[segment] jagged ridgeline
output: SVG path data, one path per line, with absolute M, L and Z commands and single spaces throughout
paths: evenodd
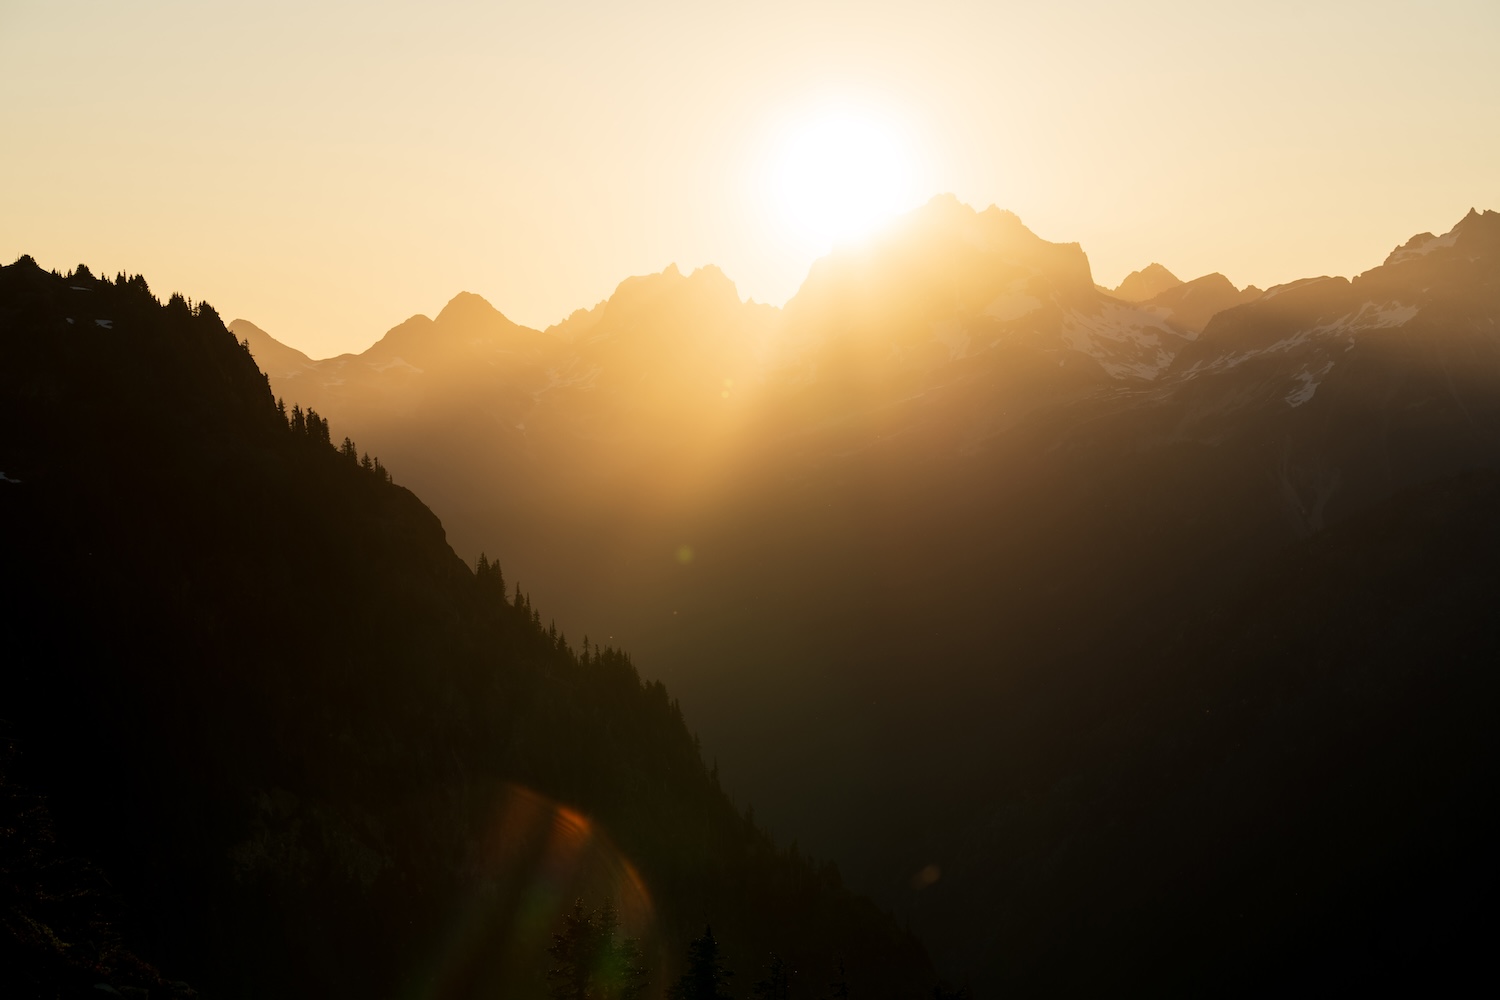
M 25 855 L 39 871 L 51 857 L 87 859 L 111 902 L 60 918 L 36 897 L 70 892 L 24 888 L 12 863 L 20 827 L 6 814 L 2 994 L 58 995 L 102 981 L 148 988 L 178 979 L 211 996 L 546 996 L 552 938 L 575 899 L 617 907 L 622 931 L 639 941 L 654 997 L 681 975 L 689 943 L 711 922 L 726 963 L 747 989 L 773 950 L 799 975 L 793 994 L 822 990 L 842 961 L 855 996 L 921 996 L 935 978 L 921 945 L 872 905 L 842 889 L 837 872 L 775 845 L 727 797 L 667 690 L 641 680 L 627 653 L 559 635 L 495 562 L 483 559 L 476 574 L 452 552 L 433 513 L 315 413 L 279 408 L 261 372 L 207 304 L 155 298 L 142 278 L 46 273 L 27 258 L 0 270 L 0 508 L 6 527 L 5 669 L 0 672 L 0 724 L 15 753 L 5 759 L 6 803 L 39 802 L 51 813 L 45 847 Z

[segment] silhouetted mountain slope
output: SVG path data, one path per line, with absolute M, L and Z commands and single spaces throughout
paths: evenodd
M 1196 991 L 1223 992 L 1224 970 L 1254 964 L 1258 990 L 1280 991 L 1312 969 L 1333 980 L 1342 964 L 1365 962 L 1363 977 L 1402 977 L 1414 987 L 1472 953 L 1397 916 L 1461 894 L 1465 867 L 1482 880 L 1494 871 L 1465 833 L 1486 814 L 1472 805 L 1496 759 L 1471 708 L 1489 680 L 1475 670 L 1497 651 L 1474 617 L 1496 587 L 1483 573 L 1491 532 L 1477 488 L 1444 513 L 1446 485 L 1429 488 L 1423 518 L 1393 495 L 1474 468 L 1500 466 L 1499 253 L 1471 221 L 1463 249 L 1412 272 L 1388 265 L 1356 278 L 1303 282 L 1217 317 L 1156 388 L 1052 439 L 1075 452 L 1069 466 L 1046 475 L 1064 530 L 1040 529 L 1061 573 L 1048 576 L 1038 560 L 1007 557 L 1048 600 L 990 586 L 984 592 L 998 607 L 1024 607 L 1055 639 L 1022 655 L 1049 666 L 968 717 L 997 735 L 952 751 L 949 759 L 1007 761 L 950 799 L 996 803 L 967 821 L 945 811 L 931 825 L 948 836 L 912 835 L 949 858 L 958 883 L 933 886 L 928 939 L 989 961 L 983 981 L 1052 985 L 1063 968 L 1093 989 L 1125 981 L 1195 983 Z M 1235 716 L 1267 745 L 1214 767 L 1196 712 Z M 1000 893 L 1016 899 L 1014 922 L 961 941 Z M 1452 566 L 1471 593 L 1421 627 L 1450 584 L 1433 585 Z M 1270 561 L 1285 545 L 1360 515 L 1343 536 Z M 1444 912 L 1446 932 L 1466 935 L 1494 923 L 1471 908 Z M 1373 714 L 1355 714 L 1338 696 L 1379 689 Z M 1462 841 L 1452 866 L 1433 869 L 1424 852 Z M 1017 936 L 1008 958 L 985 942 Z M 1401 757 L 1410 752 L 1425 762 L 1413 772 Z M 1247 689 L 1270 694 L 1235 706 Z M 1433 686 L 1424 670 L 1452 671 Z M 1325 600 L 1334 579 L 1349 592 Z M 1250 638 L 1226 651 L 1237 628 Z
M 1250 981 L 1260 993 L 1289 992 L 1277 965 L 1304 978 L 1306 995 L 1329 990 L 1455 992 L 1473 980 L 1498 921 L 1482 903 L 1500 884 L 1492 848 L 1500 753 L 1489 717 L 1500 689 L 1492 665 L 1500 648 L 1490 624 L 1500 585 L 1494 570 L 1500 547 L 1494 504 L 1500 500 L 1500 475 L 1488 470 L 1432 482 L 1398 495 L 1294 549 L 1260 576 L 1236 604 L 1207 613 L 1148 655 L 1155 664 L 1213 664 L 1213 675 L 1193 678 L 1160 701 L 1176 720 L 1138 760 L 1137 780 L 1157 787 L 1164 772 L 1181 782 L 1149 829 L 1166 833 L 1151 845 L 1156 860 L 1133 870 L 1137 888 L 1167 877 L 1202 900 L 1192 920 L 1180 920 L 1199 982 L 1209 984 L 1234 963 L 1266 963 Z M 1106 862 L 1123 874 L 1131 865 L 1122 858 Z M 1128 724 L 1121 713 L 1112 740 Z
M 988 805 L 951 824 L 944 879 L 930 888 L 933 939 L 985 958 L 980 980 L 1015 992 L 1087 995 L 1117 989 L 1187 995 L 1321 995 L 1329 990 L 1447 992 L 1480 973 L 1484 940 L 1497 925 L 1483 905 L 1498 881 L 1490 849 L 1500 756 L 1487 718 L 1497 693 L 1488 609 L 1500 591 L 1493 569 L 1500 540 L 1491 513 L 1500 483 L 1493 471 L 1450 479 L 1407 493 L 1276 558 L 1198 615 L 1165 615 L 1145 642 L 1112 652 L 1108 669 L 1038 679 L 1023 697 L 999 708 L 971 750 L 991 763 L 981 779 Z M 985 908 L 939 906 L 955 892 L 973 893 Z
M 100 869 L 60 846 L 46 801 L 16 779 L 16 740 L 6 734 L 0 743 L 0 986 L 7 997 L 56 998 L 97 995 L 97 984 L 164 997 L 191 997 L 197 995 L 188 983 L 168 979 L 128 948 L 122 940 L 121 925 L 128 922 L 119 896 Z
M 1154 303 L 1129 304 L 1094 287 L 1082 249 L 1040 240 L 1011 215 L 938 198 L 878 240 L 821 261 L 780 317 L 758 376 L 713 411 L 680 380 L 675 424 L 607 405 L 582 378 L 535 392 L 525 426 L 492 438 L 422 416 L 378 442 L 393 467 L 431 477 L 461 551 L 495 535 L 563 618 L 645 650 L 702 724 L 708 745 L 771 825 L 838 855 L 851 880 L 904 909 L 944 968 L 1038 991 L 1064 965 L 1077 980 L 1115 968 L 1140 989 L 1226 975 L 1237 962 L 1219 900 L 1172 874 L 1173 852 L 1132 841 L 1171 824 L 1203 793 L 1205 817 L 1220 808 L 1181 756 L 1152 785 L 1157 745 L 1190 746 L 1196 715 L 1170 707 L 1216 681 L 1221 649 L 1202 623 L 1236 618 L 1257 584 L 1321 533 L 1380 509 L 1408 491 L 1500 464 L 1500 215 L 1472 213 L 1449 235 L 1418 238 L 1357 279 L 1311 278 L 1213 312 L 1200 334 Z M 1254 882 L 1273 861 L 1204 820 L 1182 828 L 1214 832 L 1195 856 L 1165 834 L 1195 877 Z M 1308 799 L 1279 800 L 1276 789 L 1301 787 L 1285 757 L 1258 757 L 1246 825 L 1327 820 Z M 1293 979 L 1318 946 L 1309 923 L 1289 919 L 1280 969 Z M 484 445 L 457 466 L 422 465 L 435 430 Z M 1115 863 L 1163 874 L 1156 889 L 1103 874 Z M 1228 285 L 1211 277 L 1176 287 L 1183 307 Z M 1305 891 L 1328 901 L 1353 870 L 1332 868 Z M 1202 966 L 1173 968 L 1177 935 L 1198 940 Z M 1411 872 L 1415 856 L 1382 841 L 1369 856 Z M 1129 934 L 1120 928 L 1129 886 L 1149 896 Z M 607 361 L 627 371 L 648 370 L 654 357 L 646 350 Z M 1293 674 L 1313 670 L 1299 646 L 1277 652 Z M 1335 744 L 1307 742 L 1308 753 L 1352 753 L 1333 725 Z M 1117 759 L 1132 803 L 1108 798 Z M 1352 782 L 1376 780 L 1353 755 L 1342 773 Z M 1351 929 L 1372 927 L 1355 908 L 1338 915 Z M 1181 921 L 1204 907 L 1203 936 Z M 1315 718 L 1292 741 L 1314 739 Z M 564 353 L 553 373 L 582 362 Z M 715 337 L 709 320 L 685 328 Z
M 625 654 L 588 643 L 577 653 L 487 562 L 474 574 L 446 545 L 442 525 L 416 497 L 329 440 L 328 423 L 299 407 L 279 415 L 265 379 L 210 307 L 175 297 L 162 307 L 141 280 L 47 275 L 26 259 L 0 271 L 0 465 L 0 515 L 27 530 L 8 538 L 5 571 L 18 588 L 5 610 L 6 667 L 0 701 L 20 749 L 15 776 L 49 804 L 67 852 L 97 864 L 126 903 L 125 943 L 210 995 L 543 995 L 549 936 L 573 896 L 617 900 L 627 929 L 643 939 L 656 993 L 676 974 L 687 942 L 711 919 L 733 964 L 748 974 L 772 948 L 817 976 L 842 954 L 866 996 L 913 996 L 932 980 L 921 946 L 868 903 L 841 889 L 837 872 L 780 849 L 729 801 L 662 685 L 642 682 Z M 549 348 L 542 336 L 506 325 L 480 301 L 460 300 L 432 326 L 465 331 L 501 365 Z M 444 350 L 418 338 L 409 353 Z M 33 968 L 5 972 L 25 984 Z

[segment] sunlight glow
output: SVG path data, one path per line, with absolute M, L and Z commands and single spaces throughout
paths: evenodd
M 830 110 L 806 117 L 789 129 L 783 138 L 770 177 L 771 199 L 782 224 L 797 237 L 822 253 L 838 242 L 864 235 L 896 215 L 921 203 L 910 147 L 893 124 L 870 114 L 843 110 Z

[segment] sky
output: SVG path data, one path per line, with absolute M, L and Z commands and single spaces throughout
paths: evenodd
M 851 121 L 870 123 L 903 171 L 883 210 L 948 191 L 979 209 L 996 203 L 1048 240 L 1081 243 L 1104 285 L 1156 260 L 1186 279 L 1217 269 L 1239 285 L 1365 271 L 1416 232 L 1447 230 L 1471 207 L 1500 209 L 1500 4 L 1495 0 L 1211 3 L 1168 0 L 1023 2 L 657 2 L 288 2 L 0 0 L 0 258 L 30 254 L 47 268 L 142 273 L 161 297 L 179 290 L 317 357 L 363 349 L 410 314 L 434 314 L 459 290 L 479 293 L 517 322 L 542 328 L 606 297 L 627 275 L 718 264 L 746 297 L 781 305 L 827 245 L 789 219 L 783 168 L 796 137 Z

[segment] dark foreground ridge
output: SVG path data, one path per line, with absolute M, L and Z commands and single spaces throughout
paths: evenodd
M 921 945 L 868 902 L 842 888 L 837 870 L 780 848 L 729 800 L 665 688 L 641 680 L 625 652 L 560 636 L 487 559 L 473 572 L 453 553 L 434 514 L 312 412 L 279 412 L 265 379 L 210 306 L 175 296 L 163 306 L 140 277 L 98 280 L 83 267 L 63 278 L 24 259 L 0 271 L 0 517 L 7 526 L 0 729 L 9 751 L 0 764 L 0 995 L 91 995 L 96 982 L 161 996 L 545 996 L 558 929 L 576 898 L 617 908 L 620 927 L 639 943 L 651 997 L 676 980 L 708 921 L 725 962 L 748 987 L 774 950 L 811 990 L 846 971 L 852 996 L 918 997 L 935 981 Z

